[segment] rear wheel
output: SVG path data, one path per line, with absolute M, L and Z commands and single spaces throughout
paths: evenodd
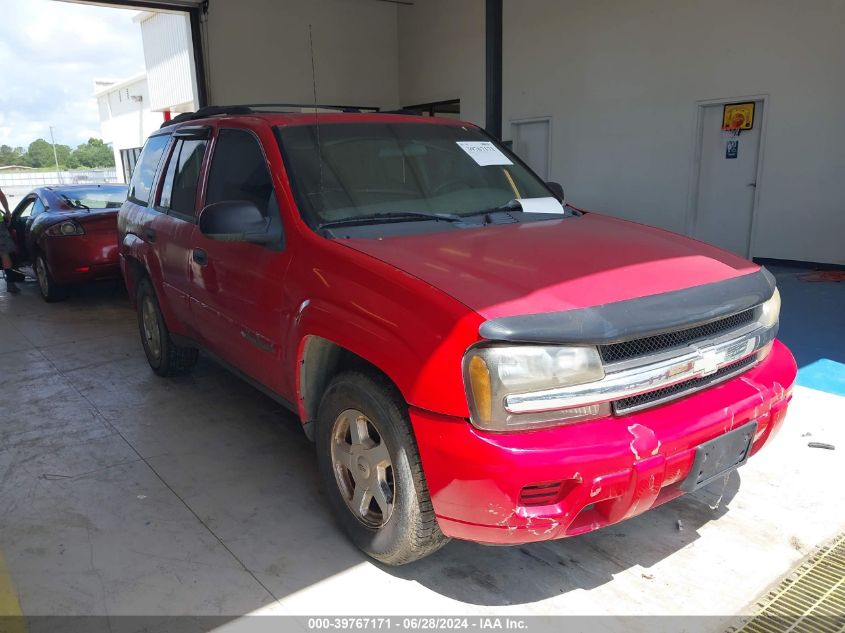
M 436 551 L 449 541 L 440 530 L 434 513 L 405 403 L 396 389 L 385 377 L 375 372 L 349 371 L 340 374 L 331 381 L 320 403 L 317 424 L 317 445 L 319 466 L 332 507 L 341 525 L 355 544 L 368 555 L 386 564 L 399 565 L 415 561 Z
M 67 298 L 68 294 L 66 289 L 55 282 L 50 273 L 43 254 L 38 254 L 35 259 L 34 268 L 40 292 L 42 297 L 46 302 L 51 303 L 61 301 Z
M 178 346 L 173 342 L 162 315 L 157 298 L 151 284 L 147 278 L 139 283 L 136 302 L 138 317 L 138 323 L 143 347 L 149 364 L 155 373 L 165 377 L 181 375 L 189 372 L 197 362 L 199 351 L 195 348 Z

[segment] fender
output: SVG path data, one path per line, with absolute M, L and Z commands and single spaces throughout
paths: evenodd
M 341 303 L 325 298 L 302 300 L 297 310 L 291 330 L 288 349 L 296 349 L 296 355 L 286 369 L 295 379 L 296 404 L 303 423 L 308 421 L 301 385 L 301 372 L 307 340 L 315 335 L 357 355 L 376 367 L 391 379 L 409 405 L 435 412 L 466 418 L 469 414 L 462 378 L 461 362 L 468 343 L 477 339 L 478 317 L 468 314 L 459 320 L 446 337 L 436 326 L 429 326 L 422 315 L 413 313 L 413 308 L 393 301 L 387 310 L 383 303 L 381 314 L 398 314 L 402 320 L 382 317 L 360 305 Z M 406 336 L 409 331 L 416 333 L 413 337 Z
M 288 392 L 298 405 L 302 404 L 301 370 L 308 337 L 318 336 L 364 359 L 383 373 L 395 384 L 407 404 L 414 407 L 466 419 L 469 413 L 463 382 L 462 361 L 467 348 L 479 340 L 478 328 L 484 319 L 477 313 L 437 288 L 378 259 L 332 240 L 323 239 L 309 230 L 301 232 L 302 240 L 290 244 L 307 254 L 301 257 L 293 252 L 286 282 L 290 319 L 284 347 L 290 353 L 283 361 L 283 373 L 289 377 Z

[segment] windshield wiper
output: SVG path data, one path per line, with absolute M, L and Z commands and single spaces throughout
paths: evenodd
M 508 202 L 499 206 L 480 210 L 467 215 L 467 216 L 486 215 L 499 212 L 518 211 L 522 211 L 522 205 L 519 199 L 513 199 Z
M 331 228 L 341 226 L 349 226 L 369 224 L 376 224 L 388 222 L 396 222 L 411 221 L 419 219 L 424 219 L 437 221 L 441 220 L 449 222 L 464 222 L 465 218 L 457 214 L 441 213 L 431 213 L 419 211 L 403 211 L 391 213 L 376 213 L 324 222 L 318 225 L 319 229 Z
M 62 199 L 63 199 L 74 208 L 83 209 L 90 212 L 90 207 L 78 201 L 73 200 L 64 194 L 59 194 Z

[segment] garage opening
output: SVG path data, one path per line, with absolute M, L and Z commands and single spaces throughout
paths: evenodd
M 204 97 L 204 87 L 197 70 L 202 66 L 195 53 L 191 13 L 183 7 L 119 2 L 106 5 L 48 0 L 12 3 L 4 20 L 8 27 L 0 53 L 4 88 L 0 101 L 0 186 L 14 208 L 24 195 L 38 187 L 84 183 L 127 183 L 145 138 L 173 115 L 198 108 Z

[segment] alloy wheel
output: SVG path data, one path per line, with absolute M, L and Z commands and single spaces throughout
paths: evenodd
M 42 257 L 40 256 L 36 258 L 35 267 L 35 271 L 41 293 L 46 298 L 49 294 L 49 279 L 48 281 L 46 266 Z
M 395 486 L 393 468 L 389 452 L 375 423 L 360 411 L 353 409 L 348 409 L 340 413 L 335 421 L 332 431 L 331 456 L 334 474 L 342 496 L 352 514 L 367 527 L 377 530 L 389 521 L 394 508 Z
M 161 357 L 161 333 L 154 303 L 151 297 L 145 296 L 143 299 L 141 308 L 142 326 L 144 341 L 146 347 L 156 361 Z

